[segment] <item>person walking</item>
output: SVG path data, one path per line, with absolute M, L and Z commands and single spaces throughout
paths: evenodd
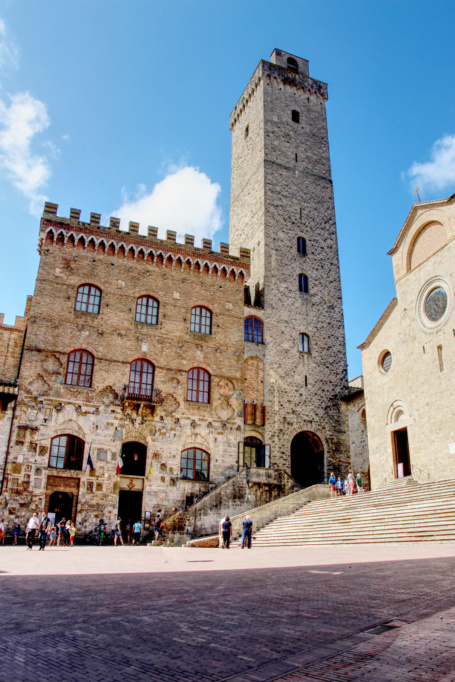
M 155 517 L 154 524 L 154 540 L 158 542 L 161 531 L 161 525 L 162 521 L 161 516 L 161 509 L 158 509 L 158 510 Z
M 222 517 L 219 522 L 219 546 L 220 548 L 224 548 L 223 531 L 223 527 L 222 525 L 225 519 L 226 518 Z
M 228 515 L 226 515 L 224 520 L 222 523 L 223 535 L 223 539 L 224 547 L 227 549 L 231 548 L 230 547 L 230 541 L 232 533 L 232 525 L 231 523 Z
M 114 544 L 116 546 L 118 540 L 123 547 L 123 540 L 121 530 L 121 520 L 119 517 L 118 520 L 115 522 L 113 530 L 114 536 L 113 541 L 114 539 Z
M 43 512 L 39 526 L 39 533 L 38 537 L 40 545 L 39 550 L 40 551 L 45 549 L 47 537 L 51 523 L 50 519 L 45 512 Z
M 18 524 L 14 527 L 13 532 L 13 546 L 18 544 L 18 537 L 20 533 L 20 525 Z
M 344 483 L 342 480 L 340 476 L 339 476 L 337 481 L 336 484 L 337 496 L 342 496 L 344 493 Z
M 5 533 L 5 519 L 2 519 L 0 523 L 0 544 L 3 545 L 4 545 Z
M 242 550 L 247 542 L 248 549 L 252 548 L 251 547 L 252 533 L 252 528 L 253 524 L 248 514 L 242 524 L 243 530 L 241 545 Z
M 352 495 L 355 491 L 355 478 L 352 471 L 349 471 L 347 478 L 347 493 L 348 495 Z
M 133 538 L 132 545 L 136 544 L 139 545 L 140 543 L 142 532 L 142 525 L 139 519 L 133 526 Z
M 40 522 L 35 512 L 29 520 L 26 527 L 26 539 L 27 549 L 32 550 L 33 548 L 33 543 L 35 538 L 36 532 L 39 528 Z
M 331 498 L 335 497 L 337 493 L 336 484 L 336 479 L 334 473 L 332 472 L 330 476 L 329 481 L 331 492 Z
M 57 541 L 57 548 L 61 543 L 64 544 L 64 533 L 66 525 L 66 520 L 64 517 L 57 525 L 58 536 Z
M 70 538 L 70 546 L 73 547 L 74 545 L 74 540 L 76 533 L 76 527 L 74 523 L 74 521 L 71 525 L 70 534 L 69 532 Z
M 49 547 L 54 546 L 56 545 L 57 541 L 57 529 L 54 525 L 51 529 L 50 538 Z
M 128 520 L 127 524 L 126 525 L 126 540 L 127 544 L 130 544 L 131 530 L 131 520 Z
M 362 481 L 361 475 L 359 472 L 356 477 L 356 483 L 357 491 L 358 493 L 363 492 Z

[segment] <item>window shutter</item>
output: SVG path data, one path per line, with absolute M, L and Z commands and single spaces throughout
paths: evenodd
M 264 464 L 265 468 L 270 468 L 271 458 L 271 448 L 270 444 L 266 444 L 264 447 Z
M 239 440 L 238 445 L 238 470 L 244 466 L 244 442 Z

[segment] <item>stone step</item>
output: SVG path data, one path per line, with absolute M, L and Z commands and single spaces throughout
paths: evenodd
M 410 479 L 402 479 L 386 488 L 341 498 L 322 500 L 309 503 L 289 515 L 272 521 L 254 534 L 256 546 L 272 546 L 310 544 L 322 545 L 385 542 L 455 541 L 455 481 L 449 480 L 420 484 Z

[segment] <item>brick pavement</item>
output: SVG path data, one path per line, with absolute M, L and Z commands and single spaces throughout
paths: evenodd
M 40 575 L 0 574 L 1 619 L 0 624 L 0 646 L 3 653 L 0 682 L 45 681 L 110 681 L 151 680 L 175 682 L 195 680 L 249 682 L 279 680 L 293 682 L 378 680 L 446 682 L 455 680 L 455 597 L 453 590 L 454 557 L 361 563 L 340 563 L 243 569 L 211 570 L 204 551 L 198 560 L 190 550 L 175 550 L 179 562 L 191 562 L 186 569 L 134 573 L 134 555 L 140 565 L 144 557 L 161 557 L 153 549 L 139 548 L 136 553 L 127 550 L 131 565 L 130 572 L 116 573 Z M 113 557 L 110 548 L 81 549 L 86 562 Z M 398 627 L 377 636 L 366 631 L 385 622 Z M 235 549 L 229 556 L 230 563 L 246 561 L 245 553 Z M 74 552 L 61 553 L 60 561 L 77 562 L 77 547 Z M 20 548 L 15 561 L 25 562 L 30 555 Z M 0 571 L 7 564 L 0 552 Z M 38 552 L 33 561 L 45 559 Z M 212 558 L 223 553 L 213 549 Z M 50 552 L 45 562 L 54 558 Z

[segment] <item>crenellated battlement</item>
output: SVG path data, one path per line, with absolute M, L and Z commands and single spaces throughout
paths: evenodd
M 245 110 L 255 93 L 262 80 L 278 82 L 282 85 L 296 89 L 313 96 L 320 97 L 326 102 L 328 98 L 328 93 L 327 84 L 309 77 L 307 68 L 303 73 L 297 73 L 287 68 L 280 63 L 274 63 L 263 60 L 261 60 L 243 93 L 230 115 L 230 129 L 233 130 L 238 120 Z M 302 62 L 309 63 L 305 60 L 297 59 Z
M 27 296 L 25 311 L 23 316 L 16 316 L 15 319 L 14 325 L 8 325 L 4 324 L 4 313 L 0 313 L 0 329 L 5 330 L 14 331 L 14 330 L 22 332 L 25 330 L 30 314 L 31 307 L 33 299 L 32 295 Z
M 120 229 L 120 218 L 110 217 L 108 226 L 101 226 L 101 214 L 91 212 L 89 222 L 80 221 L 81 210 L 71 208 L 69 217 L 57 216 L 58 205 L 46 201 L 40 227 L 40 234 L 38 248 L 39 254 L 46 245 L 68 246 L 93 254 L 114 257 L 166 267 L 176 268 L 235 281 L 249 279 L 250 249 L 239 248 L 239 256 L 229 255 L 229 244 L 220 243 L 218 252 L 212 251 L 212 239 L 202 239 L 201 247 L 196 247 L 194 243 L 195 239 L 193 235 L 185 235 L 183 243 L 177 242 L 177 232 L 170 230 L 166 230 L 166 239 L 158 239 L 158 227 L 148 226 L 147 235 L 139 234 L 139 223 L 130 220 L 127 231 Z

